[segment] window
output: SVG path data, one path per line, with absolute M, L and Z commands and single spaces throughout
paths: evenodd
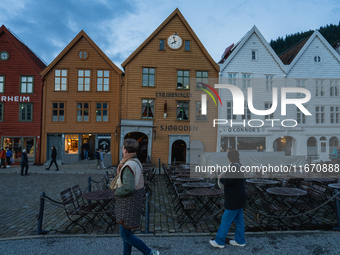
M 314 56 L 314 62 L 316 63 L 320 63 L 322 59 L 321 58 L 320 56 Z
M 189 79 L 190 81 L 189 71 L 179 70 L 177 72 L 177 88 L 180 89 L 189 89 Z
M 154 100 L 148 99 L 143 99 L 142 102 L 142 107 L 141 118 L 149 119 L 153 119 L 154 117 Z
M 190 41 L 185 41 L 185 51 L 190 51 Z
M 267 110 L 271 108 L 272 107 L 272 103 L 265 103 L 264 106 L 265 110 Z M 274 119 L 274 113 L 273 113 L 269 115 L 265 115 L 265 119 Z
M 6 51 L 1 51 L 0 54 L 0 59 L 3 61 L 7 61 L 9 58 L 9 53 Z
M 325 93 L 323 84 L 323 80 L 317 80 L 315 81 L 316 85 L 315 88 L 316 90 L 315 89 L 316 96 L 325 96 Z
M 305 80 L 296 80 L 296 87 L 303 88 L 307 87 L 305 85 Z M 301 93 L 297 93 L 298 98 L 299 97 L 303 95 Z
M 96 103 L 96 121 L 103 121 L 107 122 L 108 120 L 108 103 Z
M 165 48 L 165 43 L 164 39 L 160 39 L 159 44 L 159 50 L 164 50 L 165 49 L 164 46 Z
M 0 103 L 0 122 L 3 122 L 4 118 L 4 104 L 2 103 Z
M 251 86 L 251 82 L 250 84 L 251 78 L 251 74 L 242 74 L 242 89 L 246 89 Z
M 33 119 L 33 104 L 31 103 L 20 103 L 19 106 L 19 121 L 32 121 Z
M 208 84 L 208 72 L 204 71 L 197 71 L 196 74 L 196 88 L 200 88 L 203 86 L 199 84 L 197 83 L 199 82 L 203 83 Z
M 201 102 L 196 102 L 196 120 L 207 120 L 207 113 L 206 115 L 202 115 Z
M 4 93 L 5 83 L 5 76 L 0 76 L 0 93 Z
M 237 74 L 235 73 L 228 73 L 228 84 L 233 85 L 237 86 L 236 85 Z
M 155 86 L 155 68 L 143 68 L 143 79 L 142 86 L 146 86 L 153 87 Z
M 52 106 L 52 121 L 64 121 L 64 111 L 65 107 L 64 103 L 53 103 Z
M 339 81 L 337 80 L 331 80 L 330 83 L 330 96 L 334 96 L 335 97 L 339 96 Z
M 251 50 L 251 60 L 257 60 L 257 50 Z
M 69 135 L 65 135 L 65 153 L 70 154 L 78 154 L 78 145 L 79 137 L 78 135 L 70 134 Z
M 77 103 L 77 121 L 89 121 L 89 103 Z
M 176 118 L 178 120 L 189 120 L 189 101 L 177 101 Z
M 248 105 L 246 101 L 244 103 L 244 113 L 246 114 L 242 115 L 242 119 L 249 120 L 251 119 L 251 113 L 248 107 Z
M 90 91 L 90 70 L 78 70 L 78 91 Z
M 306 119 L 305 115 L 301 112 L 299 108 L 297 108 L 297 123 L 301 124 L 305 124 L 306 123 Z
M 78 57 L 82 60 L 86 60 L 88 57 L 88 53 L 85 51 L 80 51 L 78 56 L 80 56 Z
M 339 121 L 340 107 L 336 106 L 331 106 L 330 109 L 330 122 L 333 123 L 339 123 Z
M 55 91 L 66 91 L 67 87 L 67 70 L 55 70 Z
M 34 76 L 21 76 L 20 79 L 20 93 L 33 93 Z
M 231 101 L 229 102 L 227 102 L 227 119 L 236 119 L 237 117 L 237 116 L 232 114 L 233 112 L 233 102 Z
M 97 73 L 97 91 L 109 91 L 109 76 L 110 74 L 108 70 L 98 70 Z
M 266 83 L 266 90 L 272 90 L 273 84 L 273 76 L 275 75 L 265 75 Z
M 325 107 L 323 106 L 316 106 L 315 111 L 316 109 L 316 123 L 318 124 L 325 123 L 325 110 L 324 112 Z

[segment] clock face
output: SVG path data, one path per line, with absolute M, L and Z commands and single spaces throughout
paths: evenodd
M 182 44 L 182 40 L 179 36 L 174 34 L 175 35 L 171 35 L 168 39 L 168 46 L 172 49 L 178 49 L 180 48 Z

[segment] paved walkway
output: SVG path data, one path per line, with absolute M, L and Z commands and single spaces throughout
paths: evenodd
M 195 236 L 189 237 L 176 234 L 176 236 L 162 236 L 154 237 L 140 236 L 143 241 L 151 248 L 158 249 L 161 255 L 195 255 L 250 254 L 340 254 L 340 233 L 332 232 L 317 232 L 272 233 L 268 234 L 246 234 L 246 246 L 242 247 L 234 247 L 230 245 L 226 245 L 224 249 L 214 248 L 208 242 L 211 237 L 207 236 Z M 86 255 L 122 254 L 122 240 L 118 237 L 95 237 L 91 236 L 81 237 L 64 237 L 48 237 L 32 238 L 8 240 L 0 240 L 0 254 L 12 255 L 23 254 L 53 254 L 57 255 L 72 254 L 77 255 L 88 254 Z M 134 248 L 132 254 L 142 254 Z

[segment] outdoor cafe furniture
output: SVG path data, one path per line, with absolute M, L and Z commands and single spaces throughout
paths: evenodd
M 278 184 L 278 181 L 267 179 L 247 179 L 246 182 L 251 184 L 255 186 L 262 186 L 273 185 Z
M 205 180 L 202 178 L 193 178 L 183 177 L 179 177 L 175 179 L 177 180 L 175 181 L 183 182 L 181 183 L 190 182 L 197 182 Z
M 186 182 L 188 183 L 183 183 L 182 186 L 186 188 L 192 189 L 193 188 L 211 188 L 215 186 L 213 183 L 201 182 Z
M 252 179 L 247 179 L 246 182 L 250 184 L 255 188 L 257 186 L 263 187 L 261 186 L 268 187 L 269 185 L 273 185 L 278 184 L 278 181 L 267 179 L 256 179 L 250 178 Z M 252 206 L 254 205 L 257 209 L 258 207 L 256 203 L 257 199 L 259 196 L 259 194 L 257 190 L 255 189 L 246 189 L 247 201 L 247 205 Z
M 177 177 L 190 177 L 190 173 L 179 173 L 181 174 L 176 174 Z
M 101 214 L 99 214 L 104 221 L 109 224 L 108 225 L 106 231 L 110 228 L 115 224 L 115 218 L 113 215 L 113 208 L 114 210 L 113 202 L 115 198 L 114 192 L 110 189 L 105 189 L 107 190 L 98 190 L 85 193 L 82 196 L 84 199 L 98 202 L 100 206 L 100 210 L 97 211 L 99 212 L 103 212 L 107 217 L 108 218 L 105 217 Z
M 200 188 L 196 189 L 191 189 L 186 191 L 186 193 L 194 198 L 198 205 L 198 209 L 194 212 L 193 219 L 199 221 L 204 215 L 208 216 L 213 214 L 217 211 L 214 209 L 218 208 L 218 199 L 219 201 L 224 193 L 224 191 L 223 190 L 212 188 Z M 215 214 L 214 219 L 219 220 Z
M 337 215 L 338 225 L 333 228 L 333 230 L 335 230 L 340 231 L 340 199 L 339 201 L 340 197 L 340 191 L 339 193 L 340 187 L 340 183 L 330 183 L 332 184 L 328 184 L 328 186 L 334 189 L 334 195 L 337 194 L 336 201 L 335 199 L 336 209 Z

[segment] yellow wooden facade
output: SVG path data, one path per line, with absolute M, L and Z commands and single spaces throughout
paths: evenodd
M 43 99 L 41 164 L 49 160 L 50 146 L 56 146 L 59 148 L 58 155 L 58 159 L 65 163 L 71 164 L 76 163 L 82 159 L 82 144 L 85 140 L 92 141 L 90 151 L 94 155 L 94 149 L 100 147 L 99 142 L 106 141 L 105 149 L 112 155 L 106 158 L 113 158 L 106 164 L 115 165 L 118 163 L 118 139 L 116 130 L 119 123 L 120 103 L 120 89 L 122 82 L 122 76 L 123 72 L 116 66 L 112 62 L 91 39 L 84 31 L 81 31 L 65 48 L 41 74 L 44 78 Z M 66 89 L 55 80 L 65 77 L 58 74 L 58 70 L 67 70 L 67 80 Z M 104 88 L 103 83 L 98 89 L 98 77 L 103 81 L 104 77 L 109 84 Z M 64 108 L 64 115 L 63 120 L 59 118 L 60 102 Z M 99 109 L 98 102 L 102 108 L 107 107 L 106 111 L 104 116 L 104 109 Z M 99 122 L 97 113 L 100 110 L 101 118 Z M 74 147 L 69 149 L 70 143 L 74 143 Z M 82 84 L 79 79 L 84 83 L 83 86 L 78 86 Z M 106 144 L 108 140 L 111 144 Z M 86 85 L 89 80 L 89 86 Z M 75 140 L 77 136 L 79 141 Z M 81 113 L 77 111 L 81 109 Z M 82 73 L 78 71 L 85 71 Z
M 123 139 L 129 137 L 128 133 L 138 132 L 145 133 L 148 138 L 148 155 L 153 163 L 158 163 L 159 157 L 163 163 L 173 163 L 172 148 L 174 141 L 183 140 L 186 144 L 186 154 L 190 152 L 190 144 L 195 140 L 199 140 L 203 143 L 204 151 L 215 152 L 217 132 L 212 126 L 213 120 L 218 118 L 218 108 L 208 95 L 208 121 L 195 120 L 195 103 L 200 102 L 203 91 L 199 92 L 195 89 L 197 72 L 208 72 L 208 85 L 214 86 L 218 81 L 219 66 L 211 57 L 178 9 L 177 9 L 121 64 L 125 71 L 125 80 L 121 90 L 121 123 L 120 132 L 121 144 Z M 190 115 L 189 120 L 177 120 L 177 104 L 183 101 L 190 101 Z M 182 70 L 189 71 L 190 77 L 189 89 L 182 89 L 177 87 L 177 72 Z M 142 118 L 142 99 L 154 100 L 154 108 L 153 119 Z M 151 68 L 155 70 L 155 79 L 154 86 L 143 86 L 143 68 Z M 179 49 L 170 49 L 167 38 L 175 34 L 181 38 L 182 44 Z M 166 100 L 167 106 L 167 116 L 164 118 L 164 106 Z M 164 50 L 160 48 L 161 40 L 164 40 Z M 186 50 L 185 45 L 189 41 L 190 49 Z M 182 163 L 189 163 L 189 158 L 187 157 Z

